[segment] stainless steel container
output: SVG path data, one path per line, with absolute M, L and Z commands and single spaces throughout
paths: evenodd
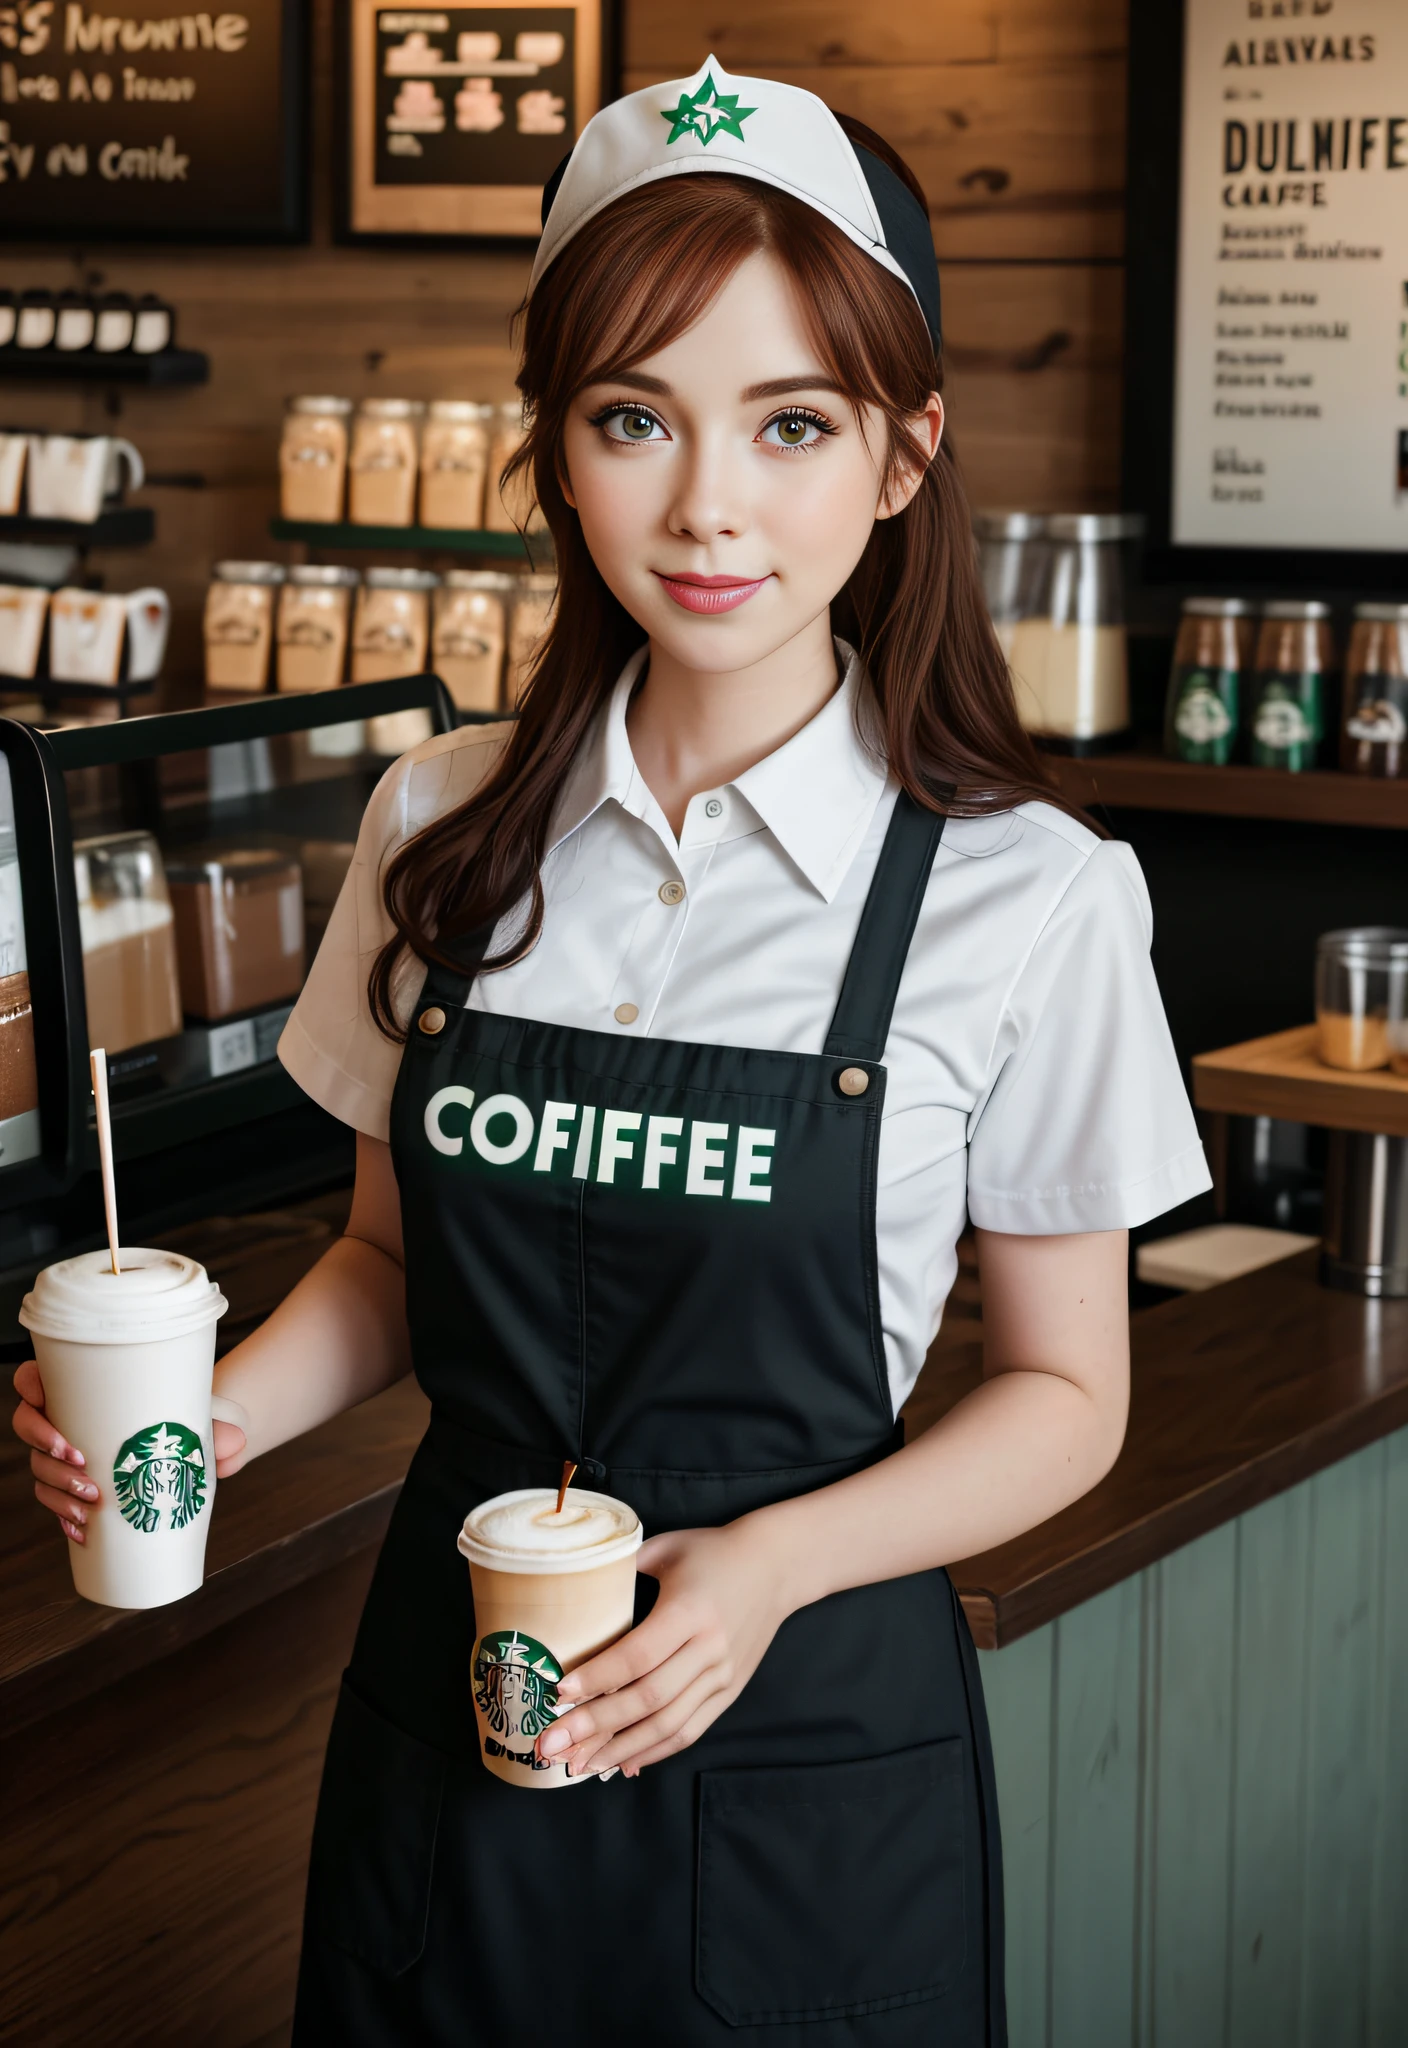
M 1408 1297 L 1408 1137 L 1331 1130 L 1328 1141 L 1321 1279 L 1325 1285 L 1375 1298 Z

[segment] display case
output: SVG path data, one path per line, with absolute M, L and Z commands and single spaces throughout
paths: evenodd
M 438 678 L 424 676 L 291 697 L 267 696 L 218 707 L 41 732 L 0 718 L 0 1325 L 0 1343 L 33 1268 L 101 1233 L 88 1051 L 105 1048 L 125 1233 L 132 1239 L 172 1221 L 286 1199 L 351 1171 L 351 1137 L 304 1097 L 277 1062 L 275 1049 L 348 869 L 367 799 L 396 755 L 455 724 L 454 707 Z

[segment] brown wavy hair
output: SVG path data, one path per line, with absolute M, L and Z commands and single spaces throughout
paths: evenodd
M 922 462 L 906 423 L 942 385 L 942 370 L 916 302 L 905 286 L 807 204 L 755 180 L 714 173 L 652 182 L 603 208 L 562 250 L 521 311 L 524 353 L 519 378 L 529 432 L 514 466 L 528 469 L 555 546 L 559 580 L 557 607 L 502 756 L 483 786 L 396 851 L 383 872 L 384 901 L 395 934 L 377 955 L 368 983 L 371 1014 L 388 1038 L 405 1039 L 393 1005 L 396 969 L 408 950 L 427 962 L 455 965 L 455 945 L 491 929 L 517 905 L 528 906 L 508 947 L 483 962 L 488 971 L 510 966 L 530 950 L 541 932 L 545 900 L 539 873 L 555 806 L 575 757 L 626 662 L 645 636 L 599 575 L 563 491 L 560 450 L 565 417 L 579 390 L 618 375 L 672 342 L 698 320 L 745 257 L 767 250 L 789 273 L 819 358 L 853 404 L 873 406 L 888 425 L 887 474 L 894 479 Z M 868 673 L 878 745 L 892 775 L 917 802 L 952 815 L 978 815 L 1037 798 L 1063 806 L 1016 714 L 1011 679 L 983 601 L 966 499 L 948 433 L 906 509 L 875 525 L 861 560 L 831 608 L 833 629 L 858 648 Z M 925 203 L 909 168 L 870 130 L 843 118 L 848 133 L 887 161 Z

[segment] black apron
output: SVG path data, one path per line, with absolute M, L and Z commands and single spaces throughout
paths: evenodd
M 972 1639 L 942 1569 L 835 1594 L 789 1616 L 743 1693 L 695 1745 L 641 1774 L 544 1792 L 507 1785 L 482 1768 L 472 1702 L 473 1605 L 457 1535 L 470 1508 L 498 1491 L 557 1483 L 564 1458 L 577 1460 L 579 1483 L 629 1501 L 649 1534 L 722 1523 L 863 1469 L 898 1447 L 880 1325 L 875 1228 L 876 1178 L 889 1018 L 944 821 L 900 796 L 867 899 L 823 1053 L 801 1054 L 627 1037 L 463 1009 L 472 976 L 432 971 L 416 1010 L 392 1102 L 392 1148 L 401 1191 L 414 1369 L 434 1408 L 390 1523 L 334 1719 L 315 1827 L 294 2036 L 295 2048 L 445 2048 L 542 2040 L 561 2048 L 697 2048 L 752 2042 L 772 2048 L 1001 2048 L 1005 2035 L 998 1813 Z M 638 1616 L 656 1594 L 642 1577 Z

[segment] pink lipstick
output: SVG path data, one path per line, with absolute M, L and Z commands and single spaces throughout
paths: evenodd
M 759 591 L 770 578 L 742 579 L 725 576 L 706 577 L 690 575 L 672 576 L 659 572 L 654 572 L 673 599 L 684 608 L 699 614 L 717 614 L 738 608 Z

